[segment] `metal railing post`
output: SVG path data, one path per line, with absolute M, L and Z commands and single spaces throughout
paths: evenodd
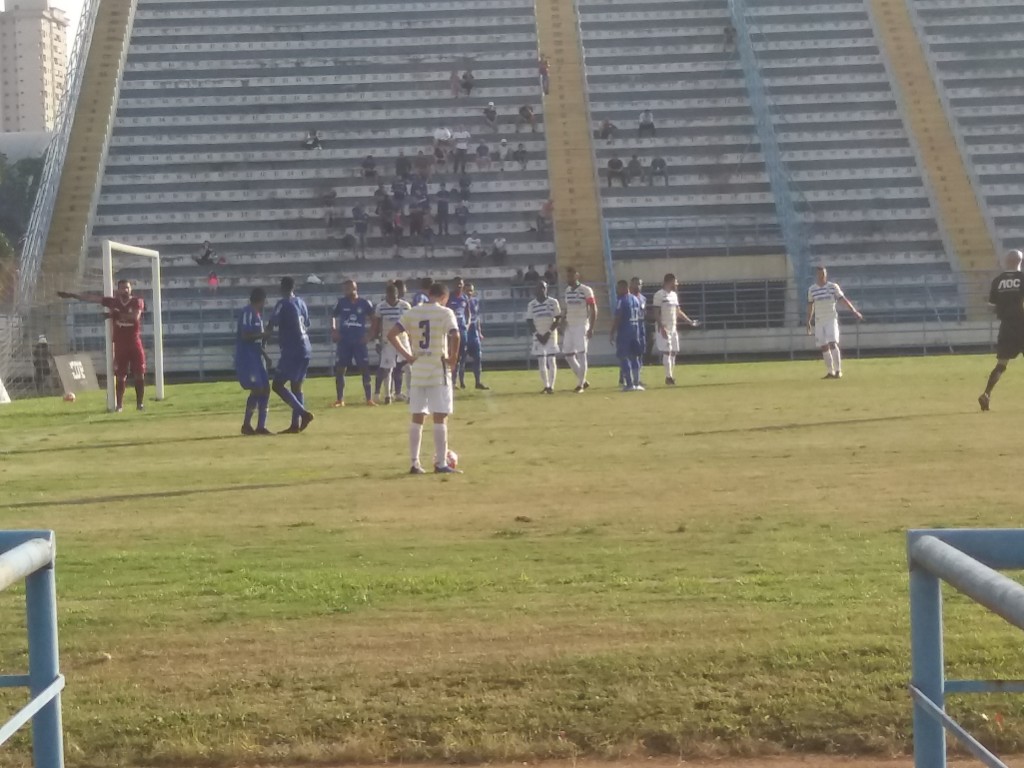
M 49 565 L 27 576 L 25 588 L 26 612 L 29 652 L 29 670 L 30 690 L 33 697 L 39 696 L 60 677 L 59 662 L 55 572 L 51 561 Z M 64 768 L 64 758 L 60 694 L 58 692 L 32 719 L 32 736 L 34 760 L 34 768 Z
M 944 709 L 944 674 L 942 624 L 941 586 L 938 578 L 911 560 L 910 581 L 912 684 L 940 709 Z M 913 711 L 913 732 L 915 768 L 946 768 L 946 745 L 943 725 L 927 715 L 922 705 L 915 701 Z

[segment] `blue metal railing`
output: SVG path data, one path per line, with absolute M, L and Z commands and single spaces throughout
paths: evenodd
M 0 591 L 20 581 L 25 580 L 26 619 L 29 651 L 29 672 L 24 675 L 0 675 L 0 687 L 29 687 L 32 700 L 8 721 L 0 726 L 0 746 L 10 739 L 22 726 L 31 721 L 32 729 L 33 764 L 37 768 L 64 768 L 60 696 L 66 682 L 59 670 L 55 576 L 54 568 L 55 540 L 53 531 L 0 531 Z
M 808 245 L 796 208 L 792 183 L 783 162 L 774 127 L 771 107 L 768 101 L 759 65 L 753 47 L 750 30 L 746 16 L 746 0 L 728 0 L 736 37 L 736 43 L 743 69 L 745 82 L 755 120 L 755 124 L 786 248 L 792 265 L 798 292 L 805 291 L 810 282 L 810 257 Z
M 943 768 L 947 765 L 945 730 L 949 730 L 970 752 L 989 768 L 1008 768 L 1005 764 L 944 711 L 945 693 L 965 693 L 1024 692 L 1024 681 L 1006 680 L 946 680 L 944 671 L 941 580 L 945 582 L 1019 628 L 1024 630 L 1024 587 L 994 569 L 1024 569 L 1024 529 L 947 530 L 911 530 L 907 535 L 910 585 L 912 676 L 910 688 L 914 709 L 913 719 L 915 768 Z

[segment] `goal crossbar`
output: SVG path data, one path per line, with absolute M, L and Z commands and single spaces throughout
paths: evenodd
M 151 268 L 152 311 L 154 335 L 154 372 L 156 400 L 164 400 L 164 371 L 161 284 L 160 255 L 158 251 L 129 245 L 104 238 L 102 247 L 103 295 L 109 297 L 114 297 L 114 289 L 113 252 L 149 259 Z M 115 390 L 112 323 L 105 322 L 107 393 L 107 408 L 112 411 L 115 407 Z

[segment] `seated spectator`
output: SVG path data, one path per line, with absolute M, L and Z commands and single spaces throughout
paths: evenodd
M 394 217 L 395 209 L 390 197 L 386 197 L 377 207 L 376 211 L 381 236 L 387 236 L 393 234 L 394 224 Z
M 434 162 L 432 156 L 428 156 L 421 149 L 414 160 L 416 172 L 420 177 L 427 179 L 431 176 Z
M 428 187 L 425 179 L 418 177 L 413 179 L 412 183 L 409 190 L 410 195 L 414 198 L 422 196 L 427 196 L 428 192 Z
M 392 221 L 394 240 L 396 247 L 400 244 L 403 235 L 403 231 L 405 224 L 405 217 L 400 209 L 396 209 L 393 214 Z
M 379 206 L 384 199 L 388 198 L 388 193 L 385 188 L 383 182 L 380 182 L 375 190 L 373 194 L 375 205 Z
M 642 180 L 644 174 L 643 167 L 638 155 L 634 154 L 629 162 L 627 166 L 627 174 L 630 180 Z
M 540 274 L 535 269 L 533 265 L 529 265 L 524 276 L 524 283 L 527 285 L 534 285 L 540 282 L 541 278 Z
M 452 69 L 449 78 L 450 92 L 452 98 L 459 98 L 461 90 L 461 80 L 457 69 Z
M 306 137 L 303 142 L 303 148 L 307 150 L 321 150 L 323 149 L 321 136 L 319 130 L 309 130 Z
M 326 205 L 332 204 L 338 197 L 337 191 L 332 187 L 325 187 L 320 192 L 320 200 Z
M 507 139 L 501 139 L 497 153 L 498 155 L 499 169 L 503 172 L 506 168 L 506 164 L 512 162 L 514 153 L 511 147 L 508 143 Z
M 537 127 L 536 120 L 533 108 L 528 105 L 524 105 L 519 108 L 515 128 L 516 132 L 518 132 L 521 125 L 527 124 L 531 126 L 531 132 L 537 132 Z
M 628 187 L 628 178 L 622 161 L 617 156 L 613 156 L 607 163 L 607 169 L 608 185 L 610 189 L 614 179 L 618 179 L 623 187 Z
M 617 137 L 618 130 L 617 126 L 606 118 L 601 124 L 598 133 L 598 139 L 609 141 Z
M 433 256 L 434 252 L 435 231 L 430 220 L 429 215 L 425 221 L 423 232 L 421 238 L 422 243 L 424 246 L 424 256 Z
M 475 78 L 471 70 L 468 70 L 463 73 L 461 80 L 462 89 L 467 96 L 471 96 L 471 93 L 475 84 Z
M 470 236 L 466 238 L 464 245 L 464 255 L 467 266 L 477 266 L 480 262 L 485 254 L 481 240 L 475 230 Z
M 495 265 L 501 265 L 505 263 L 508 257 L 507 240 L 499 235 L 494 239 L 490 255 Z
M 358 241 L 353 234 L 347 232 L 341 237 L 340 244 L 343 249 L 347 251 L 352 251 L 358 260 L 360 257 L 365 258 L 365 251 L 360 252 L 356 252 Z M 308 277 L 306 282 L 311 282 Z
M 408 157 L 405 155 L 404 150 L 400 149 L 395 162 L 395 173 L 397 177 L 407 181 L 411 175 L 412 171 L 412 164 Z
M 371 153 L 364 159 L 361 165 L 364 178 L 373 179 L 377 177 L 376 162 Z
M 464 201 L 460 201 L 454 211 L 456 224 L 461 230 L 461 234 L 466 234 L 468 227 L 468 222 L 470 214 L 468 207 Z
M 447 127 L 440 127 L 435 130 L 433 135 L 435 148 L 439 146 L 443 147 L 446 149 L 451 145 L 452 133 Z
M 423 211 L 425 213 L 430 211 L 430 203 L 429 196 L 424 190 L 423 192 L 412 197 L 412 208 Z
M 440 145 L 435 147 L 433 155 L 434 157 L 434 164 L 440 173 L 445 173 L 447 166 L 447 154 L 445 148 Z
M 736 35 L 736 31 L 732 24 L 728 23 L 723 29 L 724 47 L 727 50 L 735 44 Z
M 513 159 L 520 164 L 521 170 L 526 171 L 528 164 L 527 151 L 524 144 L 520 143 L 513 154 Z
M 638 138 L 644 138 L 645 136 L 656 137 L 656 131 L 653 113 L 650 109 L 645 109 L 640 114 L 638 122 Z
M 423 208 L 415 207 L 411 211 L 409 218 L 409 232 L 410 236 L 421 237 L 423 233 L 425 224 L 426 213 Z
M 464 201 L 469 199 L 471 190 L 472 182 L 469 176 L 464 173 L 459 179 L 460 198 Z
M 211 271 L 207 278 L 207 284 L 210 291 L 214 293 L 216 292 L 219 286 L 219 278 L 215 271 Z
M 653 186 L 655 176 L 662 176 L 666 187 L 669 183 L 669 179 L 667 171 L 667 163 L 661 156 L 657 156 L 652 159 L 648 172 L 648 184 Z
M 365 209 L 362 204 L 358 204 L 352 208 L 352 216 L 354 223 L 354 233 L 361 252 L 365 253 L 365 246 L 369 223 L 369 217 Z
M 547 58 L 544 54 L 540 54 L 538 65 L 538 72 L 541 83 L 542 91 L 545 96 L 549 95 L 550 73 L 550 64 Z
M 216 261 L 216 251 L 213 249 L 210 240 L 205 240 L 197 255 L 193 257 L 197 264 L 202 266 L 213 265 Z
M 546 236 L 551 231 L 553 220 L 554 203 L 552 199 L 548 199 L 542 205 L 537 215 L 536 222 L 536 229 L 538 238 Z
M 546 269 L 543 275 L 543 280 L 548 284 L 549 288 L 558 284 L 558 274 L 553 264 L 549 264 Z
M 405 181 L 399 177 L 391 184 L 391 193 L 395 203 L 400 210 L 404 207 L 406 199 L 408 195 L 408 187 Z
M 513 285 L 520 286 L 524 284 L 525 278 L 523 270 L 521 268 L 516 270 L 516 272 L 512 279 Z
M 480 143 L 476 149 L 476 163 L 478 170 L 484 171 L 489 170 L 491 163 L 490 149 L 486 143 Z
M 495 133 L 499 132 L 498 115 L 494 102 L 489 102 L 487 106 L 483 111 L 483 114 L 486 125 Z

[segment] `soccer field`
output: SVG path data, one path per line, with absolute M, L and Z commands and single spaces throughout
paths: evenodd
M 238 436 L 244 397 L 235 384 L 175 386 L 145 414 L 106 415 L 101 392 L 68 405 L 56 399 L 16 403 L 0 410 L 0 528 L 55 528 L 69 765 L 86 767 L 443 759 L 465 761 L 567 756 L 749 754 L 788 751 L 886 754 L 909 749 L 908 624 L 904 530 L 912 526 L 1020 526 L 1024 368 L 1010 368 L 985 415 L 975 402 L 993 362 L 989 356 L 848 361 L 843 381 L 821 381 L 822 362 L 684 366 L 673 389 L 661 387 L 661 369 L 648 368 L 648 392 L 619 394 L 612 369 L 594 371 L 588 393 L 540 397 L 536 372 L 489 375 L 492 391 L 459 394 L 450 435 L 466 475 L 409 477 L 405 407 L 328 409 L 334 380 L 310 381 L 306 400 L 318 415 L 307 433 L 266 438 Z M 1019 635 L 965 600 L 947 600 L 947 655 L 951 674 L 1022 678 Z M 1011 697 L 952 697 L 950 711 L 1002 750 L 1024 749 L 1024 708 Z M 24 668 L 23 604 L 7 592 L 0 599 L 0 673 Z M 23 734 L 0 764 L 29 765 Z M 274 401 L 270 427 L 286 427 L 285 408 Z M 0 695 L 8 712 L 23 693 Z

